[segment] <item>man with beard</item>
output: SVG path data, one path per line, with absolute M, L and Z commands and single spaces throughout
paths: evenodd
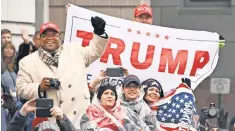
M 54 106 L 57 106 L 61 108 L 66 116 L 75 124 L 76 120 L 78 120 L 80 114 L 87 108 L 90 103 L 90 96 L 89 91 L 87 86 L 86 73 L 85 69 L 93 62 L 99 58 L 102 54 L 107 44 L 108 40 L 108 36 L 105 32 L 105 28 L 106 22 L 102 18 L 98 17 L 91 17 L 91 23 L 94 29 L 94 36 L 91 42 L 90 46 L 85 47 L 81 47 L 81 43 L 65 43 L 61 46 L 60 33 L 59 27 L 56 24 L 49 22 L 43 24 L 40 29 L 40 43 L 37 51 L 23 58 L 19 63 L 19 68 L 18 77 L 16 81 L 17 90 L 20 97 L 28 100 L 40 97 L 46 97 L 54 100 Z

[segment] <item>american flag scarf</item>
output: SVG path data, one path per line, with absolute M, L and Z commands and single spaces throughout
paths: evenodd
M 198 128 L 197 124 L 199 123 L 193 119 L 197 116 L 196 106 L 195 101 L 195 97 L 193 93 L 191 88 L 190 88 L 185 84 L 180 84 L 177 88 L 168 95 L 164 97 L 155 103 L 154 103 L 150 105 L 151 109 L 156 111 L 156 116 L 160 124 L 161 131 L 196 131 Z

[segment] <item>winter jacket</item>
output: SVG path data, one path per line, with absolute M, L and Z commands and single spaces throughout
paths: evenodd
M 18 54 L 16 59 L 15 68 L 15 72 L 17 73 L 19 69 L 19 61 L 26 56 L 30 54 L 30 47 L 31 45 L 32 49 L 33 52 L 37 50 L 37 47 L 34 46 L 32 42 L 27 43 L 29 44 L 25 43 L 20 44 Z
M 17 111 L 14 116 L 10 122 L 8 126 L 7 131 L 23 131 L 25 126 L 26 126 L 27 116 L 23 116 L 18 112 L 20 111 Z M 64 114 L 64 119 L 62 120 L 56 120 L 56 122 L 59 127 L 61 131 L 76 131 L 76 130 L 72 124 L 66 116 Z
M 86 112 L 82 117 L 80 123 L 80 127 L 82 130 L 93 129 L 97 130 L 116 131 L 150 131 L 150 130 L 146 124 L 139 118 L 137 114 L 130 109 L 123 106 L 121 106 L 119 101 L 117 101 L 115 107 L 111 108 L 105 108 L 99 104 L 92 104 L 87 108 Z
M 145 123 L 151 130 L 151 131 L 155 131 L 158 127 L 158 125 L 159 125 L 154 113 L 152 112 L 150 108 L 142 98 L 142 97 L 137 98 L 137 100 L 133 101 L 128 101 L 130 102 L 126 101 L 126 100 L 124 96 L 123 96 L 119 99 L 121 99 L 121 105 L 127 107 L 131 109 L 138 114 L 138 115 Z

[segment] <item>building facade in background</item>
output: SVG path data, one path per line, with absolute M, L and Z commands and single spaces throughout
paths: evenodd
M 19 44 L 23 41 L 21 37 L 21 29 L 23 28 L 27 29 L 31 39 L 37 29 L 38 31 L 40 26 L 44 22 L 49 20 L 49 0 L 1 0 L 1 29 L 5 28 L 9 29 L 12 33 L 12 36 L 13 34 L 12 40 L 15 45 L 17 50 L 18 50 Z

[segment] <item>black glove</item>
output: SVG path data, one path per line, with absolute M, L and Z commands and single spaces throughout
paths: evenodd
M 221 109 L 219 112 L 219 118 L 217 118 L 219 127 L 222 129 L 227 129 L 227 122 L 228 112 L 224 113 L 224 109 Z
M 97 16 L 95 17 L 91 17 L 91 22 L 94 29 L 94 33 L 100 36 L 101 35 L 103 35 L 105 31 L 105 27 L 106 23 L 103 19 Z
M 182 83 L 188 84 L 186 85 L 191 88 L 191 80 L 187 78 L 183 78 L 181 79 Z
M 219 35 L 219 40 L 225 40 L 225 38 L 221 35 Z

